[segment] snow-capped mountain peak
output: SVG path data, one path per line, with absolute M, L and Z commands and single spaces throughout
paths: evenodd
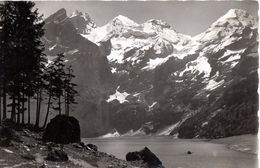
M 82 33 L 81 35 L 91 41 L 97 44 L 99 44 L 100 41 L 105 41 L 111 38 L 116 35 L 119 36 L 124 36 L 125 33 L 127 33 L 133 29 L 134 29 L 140 26 L 138 24 L 132 20 L 127 17 L 122 15 L 118 15 L 106 24 L 104 26 L 98 27 L 94 29 L 89 33 L 91 34 Z
M 84 12 L 86 13 L 79 12 L 78 10 L 76 10 L 73 12 L 72 13 L 69 18 L 77 17 L 81 17 L 85 19 L 85 21 L 89 21 L 93 22 L 92 18 L 90 17 L 88 13 Z
M 77 10 L 75 10 L 70 16 L 69 18 L 72 23 L 75 27 L 77 29 L 78 33 L 82 33 L 87 34 L 95 28 L 97 27 L 95 23 L 92 19 L 88 14 L 89 13 L 84 13 L 80 12 Z
M 120 23 L 125 26 L 134 27 L 136 27 L 140 25 L 138 24 L 132 20 L 127 17 L 122 15 L 119 15 L 115 17 L 112 21 L 114 23 L 119 23 L 120 25 Z
M 197 41 L 206 42 L 212 42 L 214 41 L 220 43 L 220 41 L 225 41 L 225 45 L 229 45 L 226 43 L 229 43 L 235 40 L 240 40 L 236 37 L 243 34 L 244 38 L 250 38 L 254 34 L 254 30 L 257 29 L 258 26 L 256 18 L 251 15 L 247 12 L 243 10 L 239 9 L 230 9 L 226 14 L 221 17 L 216 21 L 204 32 L 198 35 L 193 37 L 193 40 Z
M 224 16 L 220 17 L 217 21 L 212 24 L 212 27 L 219 26 L 224 26 L 228 24 L 234 26 L 241 26 L 241 25 L 245 27 L 246 26 L 252 27 L 256 27 L 257 26 L 256 19 L 246 11 L 241 9 L 230 9 Z
M 162 20 L 151 19 L 144 23 L 145 24 L 151 24 L 153 26 L 160 26 L 162 28 L 171 28 L 171 26 L 166 22 Z
M 133 66 L 142 67 L 141 70 L 151 70 L 162 64 L 155 61 L 163 62 L 167 61 L 171 57 L 179 57 L 177 58 L 182 59 L 187 55 L 177 54 L 182 50 L 191 42 L 191 38 L 188 37 L 177 32 L 167 23 L 165 21 L 152 19 L 142 24 L 137 23 L 125 16 L 119 15 L 110 21 L 105 25 L 101 27 L 96 28 L 89 34 L 80 34 L 84 37 L 98 45 L 100 41 L 111 39 L 111 53 L 107 57 L 110 63 L 114 64 L 115 66 L 113 70 L 121 68 L 115 67 L 121 65 L 125 63 L 129 63 Z M 162 59 L 155 59 L 153 55 L 161 55 Z M 127 56 L 126 52 L 131 52 L 136 53 L 131 56 Z M 152 54 L 144 54 L 148 52 L 154 52 Z

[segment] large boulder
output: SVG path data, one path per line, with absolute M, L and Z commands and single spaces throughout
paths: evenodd
M 67 144 L 69 143 L 80 142 L 80 128 L 79 121 L 75 118 L 70 116 L 62 115 L 57 115 L 55 118 L 51 119 L 50 123 L 48 123 L 43 135 L 43 140 L 45 141 L 49 141 L 57 143 Z
M 149 150 L 150 149 L 146 147 L 140 151 L 131 152 L 127 153 L 126 158 L 127 161 L 138 161 L 142 160 L 144 162 L 148 164 L 149 168 L 163 168 L 162 162 L 159 159 L 154 153 Z

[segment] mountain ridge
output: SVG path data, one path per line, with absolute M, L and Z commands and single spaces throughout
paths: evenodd
M 130 134 L 130 132 L 134 135 L 138 134 L 173 135 L 181 137 L 220 137 L 247 133 L 251 131 L 244 123 L 249 122 L 252 134 L 257 128 L 257 99 L 254 91 L 258 89 L 254 82 L 248 87 L 244 84 L 257 79 L 258 57 L 257 49 L 258 39 L 256 20 L 244 10 L 232 9 L 215 22 L 205 31 L 194 37 L 187 36 L 177 32 L 164 21 L 151 19 L 141 24 L 136 23 L 127 17 L 119 15 L 101 27 L 92 28 L 87 32 L 83 32 L 79 29 L 74 28 L 73 33 L 79 35 L 81 39 L 86 39 L 96 46 L 106 63 L 101 66 L 112 75 L 107 82 L 107 91 L 101 94 L 93 93 L 93 97 L 98 97 L 101 104 L 92 103 L 93 108 L 84 111 L 81 106 L 79 113 L 86 114 L 91 112 L 91 117 L 96 119 L 99 129 L 92 131 L 91 136 L 96 136 L 116 130 L 117 135 Z M 84 59 L 84 52 L 76 46 L 65 50 L 68 58 L 78 53 Z M 247 91 L 252 98 L 246 96 L 236 104 L 231 100 L 235 94 L 242 95 Z M 77 27 L 85 27 L 76 24 L 70 17 L 65 17 L 68 24 Z M 228 115 L 232 124 L 223 123 L 218 119 Z M 232 132 L 229 127 L 239 126 L 236 120 L 241 121 L 241 131 L 236 129 Z M 237 107 L 249 109 L 250 113 L 242 112 Z M 63 22 L 57 22 L 58 26 L 63 26 Z M 74 46 L 70 39 L 67 44 Z M 89 63 L 89 71 L 94 71 Z M 86 85 L 85 88 L 91 88 L 91 85 Z M 208 130 L 214 128 L 219 131 Z M 78 67 L 79 72 L 84 70 Z M 83 117 L 82 122 L 88 119 Z M 70 52 L 77 49 L 76 53 Z M 68 30 L 65 34 L 71 34 Z M 108 78 L 103 75 L 104 80 Z M 241 92 L 235 89 L 240 88 Z M 90 135 L 87 131 L 85 135 Z M 69 59 L 68 64 L 72 63 Z

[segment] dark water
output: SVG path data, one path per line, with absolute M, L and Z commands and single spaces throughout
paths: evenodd
M 123 138 L 91 139 L 85 139 L 85 143 L 92 143 L 97 145 L 100 151 L 106 152 L 114 155 L 119 158 L 124 159 L 126 154 L 131 151 L 139 150 L 146 146 L 159 157 L 163 164 L 167 168 L 258 168 L 257 159 L 257 155 L 250 154 L 234 151 L 229 149 L 223 144 L 216 144 L 209 142 L 201 140 L 184 140 L 174 139 L 166 137 L 147 137 L 143 138 L 137 137 L 121 137 Z M 188 150 L 194 153 L 190 155 L 186 154 Z

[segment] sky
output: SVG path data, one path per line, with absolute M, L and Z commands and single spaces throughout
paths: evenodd
M 258 3 L 255 1 L 243 0 L 245 1 L 36 1 L 36 6 L 39 10 L 39 13 L 43 14 L 45 18 L 54 13 L 61 8 L 65 8 L 67 12 L 67 15 L 69 15 L 76 10 L 88 13 L 90 16 L 98 26 L 104 25 L 115 17 L 119 15 L 123 15 L 133 20 L 138 23 L 142 23 L 150 19 L 160 19 L 165 21 L 173 27 L 177 31 L 184 34 L 193 36 L 203 32 L 215 21 L 220 17 L 224 15 L 230 9 L 235 8 L 247 10 L 251 15 L 258 16 Z

